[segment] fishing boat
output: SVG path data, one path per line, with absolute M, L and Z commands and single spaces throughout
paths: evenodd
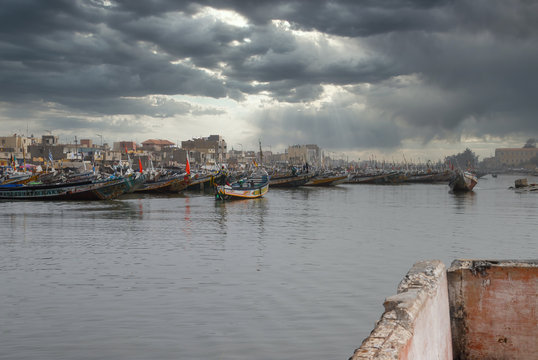
M 469 171 L 465 171 L 455 170 L 453 176 L 449 182 L 449 186 L 451 190 L 455 192 L 460 191 L 472 191 L 478 181 L 477 177 Z
M 196 190 L 201 191 L 205 189 L 212 189 L 213 185 L 221 182 L 221 180 L 226 176 L 223 172 L 219 172 L 215 173 L 201 174 L 196 174 L 192 176 L 186 190 Z
M 138 174 L 132 174 L 134 175 L 117 178 L 111 178 L 103 180 L 93 181 L 86 181 L 66 183 L 47 184 L 35 185 L 27 185 L 9 184 L 0 186 L 0 199 L 9 200 L 107 200 L 116 198 L 123 194 L 131 192 L 143 183 L 145 176 Z
M 258 171 L 257 173 L 245 178 L 243 178 L 235 182 L 230 184 L 216 185 L 216 192 L 215 196 L 216 200 L 248 199 L 260 198 L 268 192 L 270 176 L 264 171 Z
M 271 175 L 269 183 L 271 187 L 296 187 L 304 185 L 315 175 L 311 173 L 289 174 L 283 174 Z
M 452 173 L 448 170 L 444 171 L 437 171 L 422 173 L 408 174 L 404 182 L 409 183 L 438 183 L 442 182 L 447 183 L 452 177 Z
M 176 193 L 185 190 L 190 183 L 190 176 L 188 175 L 181 175 L 175 177 L 173 182 L 172 182 L 167 186 L 160 189 L 161 192 L 172 192 Z
M 139 188 L 136 189 L 135 192 L 155 193 L 178 192 L 184 190 L 188 183 L 188 177 L 179 175 L 168 175 L 170 176 L 159 177 L 155 177 L 149 180 L 144 181 Z
M 342 174 L 325 173 L 321 174 L 311 177 L 310 180 L 303 185 L 307 186 L 331 186 L 344 183 L 348 180 L 348 175 Z
M 15 172 L 8 175 L 0 180 L 0 185 L 15 184 L 25 184 L 34 181 L 38 179 L 39 175 L 25 172 L 21 173 L 17 172 Z
M 350 177 L 349 183 L 366 184 L 387 185 L 391 185 L 403 183 L 407 178 L 405 174 L 400 171 L 383 171 L 367 174 L 361 174 Z

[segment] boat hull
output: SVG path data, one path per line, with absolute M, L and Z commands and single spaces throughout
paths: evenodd
M 339 175 L 341 176 L 319 177 L 315 177 L 311 178 L 308 182 L 303 185 L 307 186 L 331 186 L 343 183 L 347 180 L 348 176 L 346 175 Z
M 133 191 L 137 192 L 144 192 L 148 193 L 157 192 L 163 192 L 167 190 L 169 188 L 176 182 L 176 178 L 170 178 L 166 179 L 161 179 L 157 181 L 149 182 L 145 182 L 138 188 Z
M 0 199 L 7 200 L 67 200 L 76 200 L 107 200 L 116 198 L 124 194 L 132 191 L 143 182 L 143 176 L 114 179 L 95 182 L 74 184 L 66 184 L 63 186 L 56 184 L 49 186 L 25 186 L 9 188 L 0 188 Z
M 212 189 L 214 184 L 221 183 L 225 176 L 224 174 L 218 174 L 214 175 L 196 176 L 190 179 L 190 181 L 185 190 L 197 190 L 201 191 L 207 189 Z
M 227 185 L 217 185 L 216 190 L 216 195 L 218 199 L 228 200 L 235 199 L 251 199 L 260 198 L 268 192 L 269 186 L 269 182 L 266 183 L 259 186 L 244 188 L 235 188 L 231 186 Z
M 299 175 L 276 176 L 272 176 L 269 183 L 271 187 L 296 187 L 304 185 L 314 176 L 311 174 L 301 174 Z
M 457 172 L 450 181 L 449 184 L 450 189 L 455 192 L 462 191 L 466 192 L 467 191 L 472 191 L 478 181 L 477 177 L 472 174 L 468 172 Z

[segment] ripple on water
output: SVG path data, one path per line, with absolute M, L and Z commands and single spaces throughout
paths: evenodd
M 35 359 L 73 359 L 84 353 L 87 359 L 151 358 L 168 359 L 276 359 L 347 358 L 374 326 L 382 311 L 382 300 L 396 291 L 397 284 L 415 261 L 440 258 L 447 265 L 455 258 L 526 258 L 536 252 L 535 225 L 538 219 L 538 194 L 517 194 L 507 189 L 515 180 L 501 175 L 497 179 L 481 180 L 474 194 L 450 194 L 446 185 L 371 186 L 343 185 L 334 188 L 274 189 L 262 200 L 216 203 L 212 197 L 197 193 L 174 196 L 131 196 L 115 201 L 82 203 L 78 202 L 3 202 L 0 211 L 0 292 L 2 327 L 0 358 Z

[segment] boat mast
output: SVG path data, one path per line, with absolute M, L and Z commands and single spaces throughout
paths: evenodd
M 263 166 L 263 154 L 261 144 L 261 139 L 259 139 L 259 143 L 260 157 L 260 166 Z

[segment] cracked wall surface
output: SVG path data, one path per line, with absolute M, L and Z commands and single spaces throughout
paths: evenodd
M 453 340 L 454 359 L 459 360 L 487 359 L 492 360 L 519 359 L 538 359 L 538 260 L 519 261 L 501 260 L 455 260 L 448 271 L 448 279 Z
M 414 359 L 429 359 L 445 360 L 452 359 L 452 348 L 447 286 L 446 268 L 442 262 L 434 260 L 416 263 L 409 271 L 399 285 L 396 295 L 388 297 L 384 303 L 385 310 L 373 331 L 363 342 L 360 348 L 356 349 L 350 360 L 357 360 L 374 359 L 379 360 Z

